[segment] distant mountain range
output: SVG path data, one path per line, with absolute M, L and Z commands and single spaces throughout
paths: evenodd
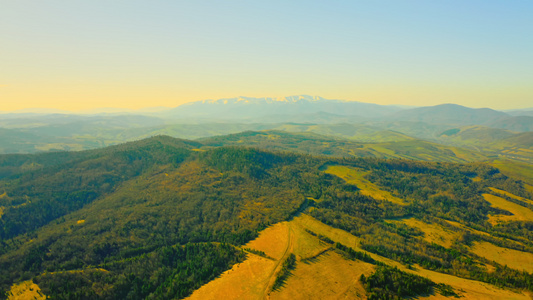
M 216 100 L 207 100 L 188 103 L 177 107 L 166 112 L 166 115 L 170 117 L 193 118 L 239 119 L 272 118 L 283 116 L 308 115 L 323 113 L 344 116 L 361 117 L 368 118 L 381 117 L 402 110 L 402 108 L 394 106 L 385 106 L 376 104 L 341 100 L 332 100 L 305 95 L 274 98 L 257 98 L 247 97 L 227 98 Z
M 236 134 L 244 131 L 279 130 L 290 132 L 307 132 L 336 137 L 364 143 L 383 143 L 408 142 L 415 139 L 478 151 L 491 155 L 513 156 L 523 161 L 533 161 L 528 151 L 531 147 L 521 142 L 529 136 L 519 134 L 533 132 L 533 116 L 527 115 L 530 110 L 499 111 L 487 108 L 474 109 L 454 104 L 421 107 L 389 106 L 342 100 L 330 100 L 320 97 L 299 95 L 279 98 L 263 98 L 241 97 L 199 101 L 185 104 L 172 109 L 160 108 L 125 111 L 107 108 L 93 110 L 91 114 L 69 114 L 62 112 L 35 110 L 26 110 L 21 113 L 0 114 L 0 153 L 26 153 L 47 151 L 92 149 L 162 134 L 180 138 L 195 139 L 228 134 Z
M 236 120 L 268 123 L 283 122 L 336 123 L 359 123 L 367 121 L 403 121 L 456 126 L 473 125 L 480 125 L 522 132 L 533 130 L 533 116 L 527 116 L 528 110 L 524 111 L 524 115 L 520 115 L 518 110 L 510 114 L 488 108 L 474 109 L 455 104 L 445 104 L 433 106 L 411 108 L 341 100 L 333 100 L 305 95 L 294 96 L 275 98 L 257 98 L 247 97 L 227 98 L 215 100 L 206 100 L 188 103 L 163 112 L 159 115 L 172 119 Z
M 443 104 L 441 105 L 415 108 L 401 111 L 389 117 L 393 120 L 404 121 L 410 121 L 423 122 L 437 124 L 450 124 L 471 125 L 476 124 L 480 125 L 489 123 L 510 117 L 509 115 L 503 112 L 497 111 L 487 108 L 475 109 L 453 104 Z
M 475 109 L 455 104 L 445 104 L 423 107 L 415 107 L 388 105 L 382 105 L 353 101 L 325 99 L 317 96 L 298 95 L 285 97 L 264 97 L 260 98 L 246 97 L 225 98 L 214 100 L 203 100 L 184 104 L 174 108 L 160 107 L 153 107 L 136 110 L 115 108 L 101 108 L 81 111 L 74 113 L 62 110 L 38 108 L 20 110 L 13 112 L 0 112 L 0 121 L 7 119 L 17 119 L 23 116 L 31 118 L 41 115 L 55 115 L 54 118 L 62 119 L 57 115 L 104 115 L 108 116 L 123 115 L 148 115 L 164 119 L 168 122 L 190 122 L 235 121 L 272 123 L 289 122 L 305 122 L 326 124 L 331 123 L 359 123 L 367 121 L 384 121 L 393 122 L 397 121 L 420 122 L 431 124 L 443 124 L 456 126 L 473 125 L 480 125 L 522 132 L 533 130 L 533 109 L 499 111 L 488 108 Z

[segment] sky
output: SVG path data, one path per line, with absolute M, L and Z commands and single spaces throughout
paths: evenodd
M 102 107 L 138 108 L 161 106 L 174 107 L 193 101 L 241 96 L 258 97 L 276 97 L 302 94 L 363 102 L 424 106 L 451 103 L 472 107 L 507 109 L 533 107 L 533 0 L 496 1 L 490 0 L 392 1 L 249 1 L 208 1 L 66 0 L 28 1 L 0 0 L 0 111 L 39 107 L 74 110 Z

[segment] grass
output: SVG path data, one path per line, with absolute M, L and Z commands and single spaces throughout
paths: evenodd
M 491 187 L 489 189 L 494 192 L 498 194 L 510 197 L 530 204 L 533 204 L 533 200 L 532 200 L 518 196 L 503 190 Z
M 427 278 L 437 283 L 444 283 L 453 287 L 459 295 L 461 299 L 492 299 L 496 300 L 511 299 L 531 299 L 531 297 L 523 293 L 502 289 L 499 288 L 490 284 L 462 278 L 425 269 L 419 268 L 417 274 Z M 457 299 L 438 295 L 432 295 L 428 297 L 420 297 L 417 299 Z
M 487 242 L 474 242 L 474 244 L 471 248 L 472 252 L 480 256 L 496 262 L 502 265 L 506 265 L 511 268 L 522 270 L 532 273 L 533 271 L 533 254 L 529 253 L 501 247 L 495 245 Z
M 264 253 L 272 259 L 265 258 L 257 255 L 248 255 L 248 258 L 242 263 L 234 265 L 232 269 L 225 272 L 217 279 L 208 283 L 197 290 L 186 299 L 262 299 L 267 293 L 275 277 L 277 269 L 281 261 L 290 248 L 291 243 L 289 226 L 287 222 L 280 222 L 262 231 L 256 239 L 243 246 L 243 248 L 250 248 Z
M 46 297 L 42 294 L 41 290 L 38 285 L 37 285 L 30 280 L 21 282 L 12 286 L 10 291 L 11 295 L 7 298 L 10 300 L 33 300 L 33 299 L 37 300 L 46 299 Z
M 306 264 L 304 263 L 299 264 L 293 272 L 293 276 L 289 277 L 286 283 L 287 287 L 278 292 L 272 293 L 271 299 L 352 299 L 363 298 L 366 292 L 361 284 L 358 280 L 362 274 L 369 275 L 373 272 L 374 266 L 365 262 L 345 260 L 341 255 L 333 251 L 329 251 L 318 257 L 313 263 Z
M 376 185 L 365 179 L 364 176 L 367 173 L 356 169 L 344 166 L 328 166 L 325 172 L 339 177 L 346 181 L 346 183 L 351 184 L 357 186 L 362 194 L 369 196 L 377 200 L 381 200 L 388 201 L 399 204 L 404 205 L 405 203 L 403 200 L 397 197 L 393 196 L 390 192 L 382 190 Z
M 499 169 L 504 174 L 521 180 L 528 184 L 530 192 L 533 192 L 533 165 L 514 161 L 508 160 L 494 160 L 489 164 Z
M 0 206 L 0 218 L 2 217 L 4 209 L 6 208 L 2 206 Z M 3 197 L 7 197 L 7 196 L 6 192 L 2 192 L 4 193 L 0 194 L 0 199 L 5 198 Z
M 301 214 L 290 221 L 276 224 L 262 231 L 258 238 L 244 246 L 264 252 L 275 260 L 252 254 L 242 263 L 234 265 L 232 269 L 223 273 L 220 277 L 208 283 L 192 294 L 188 299 L 339 299 L 365 299 L 367 295 L 359 280 L 361 274 L 367 276 L 373 273 L 375 266 L 358 260 L 348 260 L 339 253 L 333 250 L 331 245 L 319 239 L 319 235 L 359 251 L 359 239 L 345 231 L 331 227 L 305 214 Z M 448 284 L 464 299 L 531 299 L 528 295 L 498 288 L 489 284 L 427 270 L 417 266 L 417 270 L 411 270 L 399 263 L 371 253 L 372 258 L 404 271 L 426 277 L 434 282 Z M 279 289 L 269 292 L 282 263 L 291 254 L 295 254 L 297 261 L 296 266 Z M 434 227 L 418 220 L 409 218 L 406 223 L 427 228 Z M 438 294 L 428 296 L 417 299 L 451 299 Z M 434 231 L 444 236 L 449 233 L 436 225 Z
M 256 255 L 251 255 L 242 263 L 234 265 L 232 269 L 225 272 L 218 278 L 208 283 L 197 290 L 187 299 L 263 299 L 265 285 L 270 281 L 270 274 L 276 269 L 276 262 Z
M 514 215 L 493 215 L 489 216 L 489 222 L 494 225 L 495 224 L 502 221 L 533 221 L 533 211 L 527 208 L 506 200 L 503 198 L 494 195 L 488 194 L 482 194 L 486 201 L 490 202 L 493 207 L 499 208 L 510 212 Z
M 349 299 L 366 298 L 366 294 L 358 289 L 357 283 L 352 282 L 352 284 L 344 282 L 348 276 L 350 263 L 362 273 L 366 272 L 371 273 L 366 267 L 374 267 L 364 262 L 345 260 L 333 251 L 328 251 L 318 257 L 316 264 L 310 264 L 300 263 L 293 273 L 293 277 L 287 280 L 287 287 L 278 294 L 272 294 L 271 299 Z M 501 289 L 489 284 L 423 269 L 419 267 L 414 271 L 399 263 L 374 254 L 370 254 L 372 258 L 398 268 L 403 271 L 426 277 L 435 282 L 451 285 L 462 299 L 531 299 L 528 295 Z M 290 222 L 295 226 L 300 226 L 320 235 L 325 236 L 336 242 L 341 243 L 358 251 L 362 251 L 359 247 L 359 239 L 345 231 L 331 227 L 307 215 L 303 214 Z M 436 294 L 428 297 L 420 297 L 417 299 L 453 299 Z M 336 282 L 346 284 L 342 294 Z M 338 272 L 346 277 L 334 275 Z M 329 273 L 330 268 L 336 270 Z M 298 297 L 298 293 L 302 293 L 302 297 Z M 332 277 L 333 282 L 327 280 Z M 326 287 L 331 287 L 330 291 Z
M 484 235 L 488 236 L 491 235 L 487 233 L 482 231 L 477 230 L 462 224 L 458 222 L 447 220 L 443 220 L 450 224 L 454 226 L 468 231 L 479 235 Z
M 360 239 L 357 237 L 343 230 L 335 228 L 325 224 L 306 214 L 302 214 L 301 216 L 295 218 L 290 222 L 297 228 L 307 229 L 313 232 L 324 236 L 334 241 L 355 249 L 356 250 L 361 250 L 359 246 L 360 244 Z
M 424 232 L 424 240 L 430 243 L 434 243 L 442 246 L 447 248 L 451 247 L 454 241 L 458 238 L 460 234 L 456 232 L 452 232 L 451 230 L 447 229 L 442 226 L 438 224 L 430 224 L 419 220 L 414 218 L 409 218 L 407 219 L 403 219 L 400 221 L 387 221 L 390 222 L 401 222 L 411 227 L 417 228 Z
M 287 222 L 281 222 L 283 223 L 278 223 L 264 230 L 260 233 L 259 237 L 242 247 L 245 248 L 249 248 L 264 252 L 267 256 L 272 258 L 276 260 L 280 260 L 283 256 L 286 250 L 288 242 L 289 234 L 289 228 Z
M 412 140 L 406 141 L 388 143 L 370 144 L 366 145 L 367 148 L 375 150 L 377 152 L 387 154 L 391 158 L 404 158 L 417 160 L 436 161 L 459 162 L 469 162 L 485 160 L 488 158 L 483 154 L 478 152 L 460 148 L 442 145 L 420 140 Z

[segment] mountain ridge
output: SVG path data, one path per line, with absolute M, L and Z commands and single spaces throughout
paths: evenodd
M 440 104 L 440 105 L 421 107 L 400 111 L 388 117 L 391 119 L 399 121 L 416 121 L 437 124 L 479 125 L 483 125 L 511 116 L 506 113 L 488 108 L 471 108 L 455 104 Z
M 166 112 L 167 116 L 192 118 L 193 117 L 209 117 L 222 119 L 235 118 L 252 118 L 263 117 L 269 115 L 282 114 L 289 115 L 306 114 L 322 112 L 341 115 L 353 115 L 369 117 L 383 116 L 389 113 L 401 110 L 403 108 L 392 106 L 388 106 L 354 101 L 340 100 L 331 100 L 316 96 L 302 95 L 282 97 L 264 97 L 260 98 L 250 97 L 244 97 L 226 98 L 214 100 L 204 100 L 186 103 Z

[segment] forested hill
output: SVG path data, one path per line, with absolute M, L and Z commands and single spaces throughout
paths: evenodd
M 489 242 L 533 254 L 532 219 L 510 219 L 506 222 L 493 222 L 493 216 L 511 216 L 510 212 L 490 204 L 484 195 L 495 195 L 495 190 L 510 193 L 516 198 L 506 197 L 518 205 L 531 210 L 531 203 L 524 200 L 533 198 L 521 181 L 506 177 L 496 169 L 481 163 L 469 164 L 437 163 L 369 158 L 339 158 L 280 152 L 233 146 L 205 146 L 201 143 L 160 136 L 97 150 L 33 155 L 0 155 L 0 300 L 13 283 L 30 279 L 39 284 L 44 294 L 56 299 L 159 299 L 182 298 L 245 258 L 245 253 L 239 247 L 257 236 L 258 232 L 299 212 L 305 212 L 326 224 L 345 230 L 360 238 L 365 250 L 407 265 L 416 264 L 428 269 L 511 288 L 533 290 L 533 276 L 483 259 L 464 246 L 473 241 Z M 436 224 L 455 222 L 480 233 L 454 228 L 462 236 L 449 248 L 426 242 L 418 231 L 386 221 L 414 217 Z M 386 198 L 363 192 L 363 185 L 371 185 L 388 193 Z M 363 178 L 355 184 L 337 170 L 347 170 Z M 498 271 L 491 273 L 486 265 Z
M 263 131 L 247 131 L 239 133 L 199 139 L 206 147 L 213 146 L 248 146 L 268 150 L 288 151 L 306 154 L 339 157 L 362 157 L 407 159 L 429 161 L 454 162 L 470 162 L 486 160 L 490 157 L 480 152 L 438 144 L 418 139 L 411 138 L 404 140 L 390 142 L 368 143 L 360 142 L 339 137 L 317 134 L 310 132 L 289 132 L 274 130 L 267 130 Z

